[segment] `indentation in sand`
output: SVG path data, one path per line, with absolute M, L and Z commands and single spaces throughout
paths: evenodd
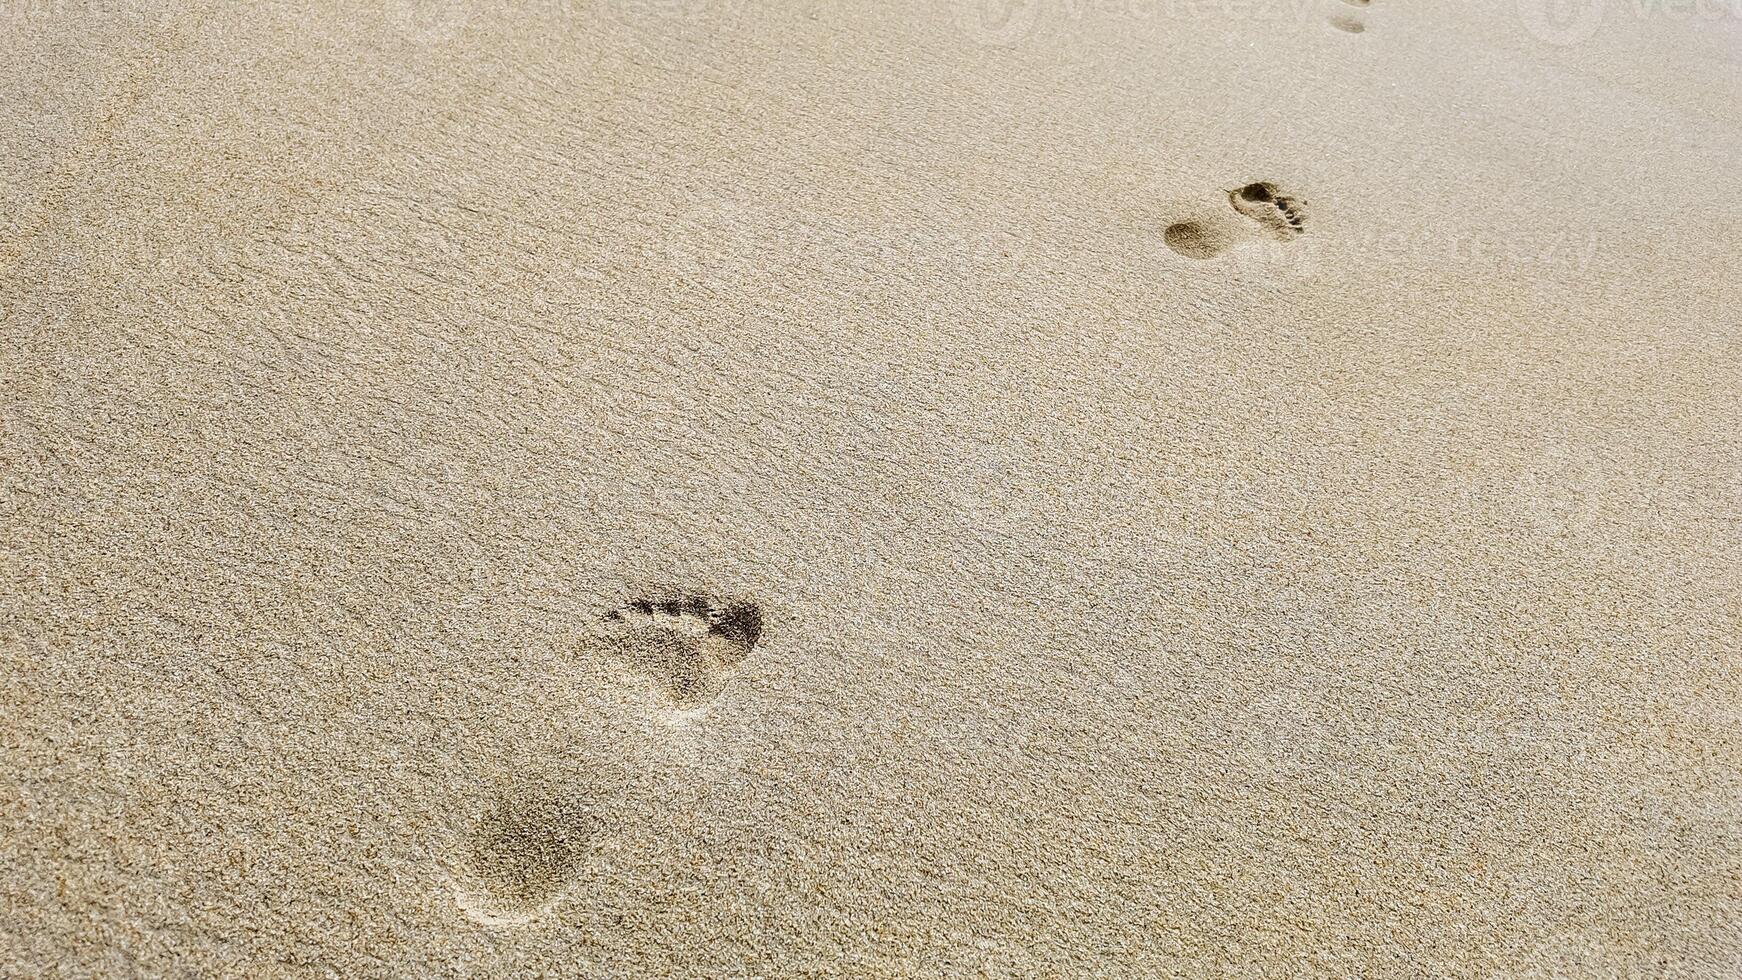
M 1307 217 L 1304 200 L 1269 181 L 1254 181 L 1227 191 L 1227 198 L 1235 214 L 1207 205 L 1182 207 L 1164 229 L 1163 240 L 1175 253 L 1196 260 L 1212 259 L 1240 243 L 1255 240 L 1289 241 L 1305 232 Z
M 679 709 L 693 709 L 712 701 L 727 687 L 763 635 L 763 615 L 759 605 L 743 599 L 726 599 L 695 593 L 672 593 L 637 599 L 609 612 L 603 617 L 609 652 L 637 673 L 647 678 L 666 701 Z
M 479 923 L 494 926 L 523 925 L 534 921 L 556 905 L 604 824 L 587 798 L 576 792 L 522 789 L 505 795 L 476 825 L 465 845 L 465 879 L 456 884 L 455 900 L 463 912 Z
M 1229 192 L 1229 202 L 1236 212 L 1268 229 L 1277 237 L 1284 239 L 1292 238 L 1304 232 L 1306 219 L 1305 202 L 1293 195 L 1286 193 L 1274 183 L 1267 181 L 1257 181 L 1242 186 Z
M 1164 241 L 1174 251 L 1189 258 L 1204 260 L 1212 258 L 1226 249 L 1231 243 L 1227 235 L 1207 224 L 1192 219 L 1171 224 L 1164 232 Z

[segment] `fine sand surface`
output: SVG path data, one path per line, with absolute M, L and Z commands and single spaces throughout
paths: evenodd
M 488 4 L 24 2 L 0 15 L 0 976 L 333 976 L 1742 977 L 1742 3 L 1321 0 L 1021 0 L 1007 10 L 915 0 L 525 0 Z

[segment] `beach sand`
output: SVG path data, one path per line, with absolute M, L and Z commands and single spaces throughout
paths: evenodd
M 0 976 L 505 976 L 1738 977 L 1742 971 L 1742 239 L 1742 8 L 1593 0 L 1594 20 L 1546 0 L 1022 3 L 640 0 L 440 3 L 12 4 L 0 49 L 0 933 Z

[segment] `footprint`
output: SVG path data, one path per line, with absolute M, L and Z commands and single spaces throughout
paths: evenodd
M 487 925 L 515 925 L 529 923 L 556 904 L 605 824 L 588 797 L 576 790 L 560 791 L 542 787 L 518 789 L 505 795 L 475 826 L 464 849 L 465 880 L 456 887 L 456 904 L 474 920 Z
M 1168 226 L 1164 232 L 1164 240 L 1169 247 L 1179 254 L 1195 259 L 1203 260 L 1211 258 L 1225 250 L 1237 240 L 1225 227 L 1196 220 L 1184 220 Z
M 1366 28 L 1363 22 L 1358 18 L 1347 13 L 1334 14 L 1327 18 L 1328 22 L 1335 28 L 1346 33 L 1357 34 L 1364 32 Z M 1367 8 L 1372 0 L 1343 0 L 1343 3 L 1356 8 Z
M 1164 228 L 1163 241 L 1176 253 L 1199 261 L 1214 258 L 1235 245 L 1257 238 L 1288 241 L 1304 233 L 1307 215 L 1304 201 L 1268 181 L 1256 181 L 1226 192 L 1233 213 L 1223 210 L 1197 209 L 1198 213 L 1185 215 Z
M 603 616 L 611 651 L 624 663 L 649 679 L 665 698 L 680 709 L 694 709 L 714 699 L 724 690 L 763 635 L 763 617 L 760 607 L 753 602 L 693 594 L 670 594 L 654 598 L 639 598 Z
M 1304 202 L 1293 196 L 1286 194 L 1270 181 L 1258 181 L 1243 186 L 1229 192 L 1229 200 L 1235 211 L 1267 228 L 1275 235 L 1285 240 L 1303 233 L 1305 223 Z

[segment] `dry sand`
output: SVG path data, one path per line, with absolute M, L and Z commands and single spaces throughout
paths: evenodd
M 1042 0 L 1005 18 L 914 0 L 531 0 L 499 4 L 19 2 L 0 26 L 0 973 L 5 976 L 1008 975 L 1012 976 L 1733 977 L 1742 975 L 1742 289 L 1742 6 L 1594 0 L 1586 22 L 1548 2 Z M 755 608 L 754 639 L 723 610 Z

